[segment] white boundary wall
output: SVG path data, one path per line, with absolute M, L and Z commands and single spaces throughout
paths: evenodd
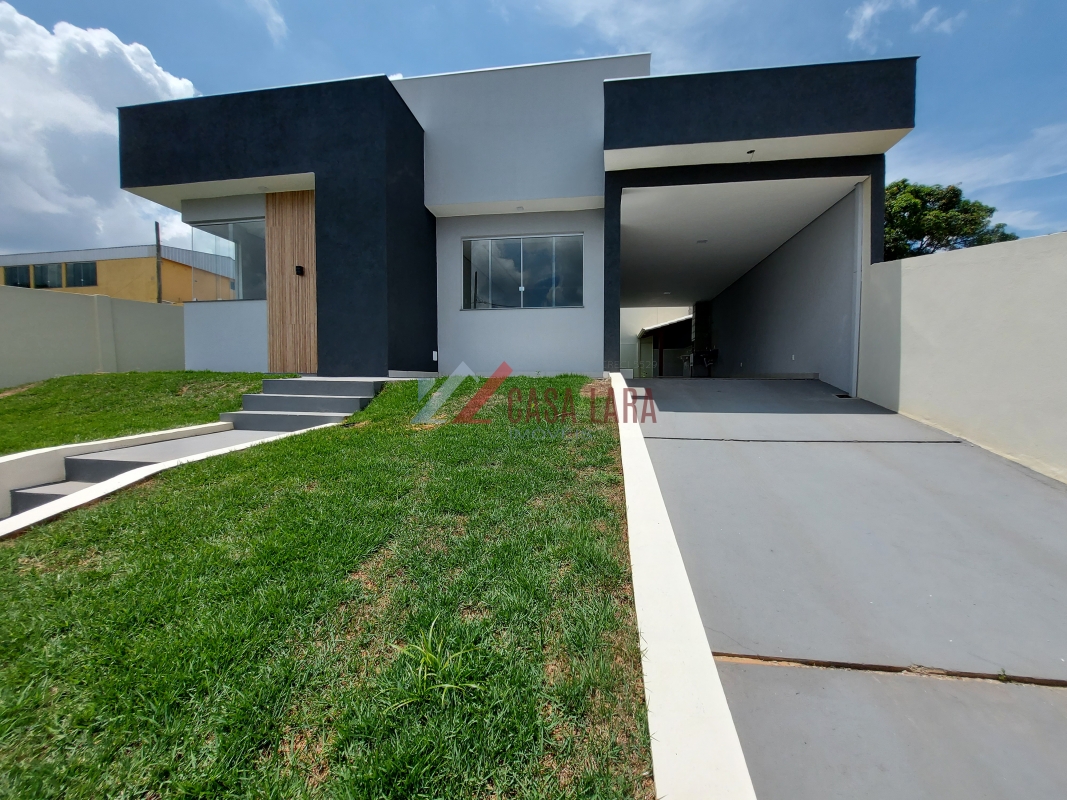
M 1063 233 L 872 265 L 865 270 L 862 295 L 859 396 L 957 435 L 1051 477 L 1067 481 L 1067 235 Z
M 183 312 L 180 306 L 115 299 L 106 296 L 70 294 L 46 290 L 0 286 L 0 340 L 5 344 L 0 350 L 0 387 L 10 387 L 63 375 L 105 372 L 180 370 L 184 368 L 184 335 Z

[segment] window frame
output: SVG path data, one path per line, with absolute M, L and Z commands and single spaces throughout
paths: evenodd
M 14 265 L 4 267 L 4 285 L 16 288 L 32 288 L 32 277 L 30 265 L 26 264 Z M 14 282 L 14 275 L 18 274 L 15 270 L 25 270 L 25 283 Z
M 32 264 L 32 288 L 37 289 L 59 289 L 64 288 L 64 269 L 63 262 L 48 262 L 50 263 Z M 45 283 L 40 283 L 38 270 L 42 270 L 44 275 L 54 271 L 58 277 L 59 281 L 57 285 L 51 285 L 47 283 L 47 278 Z
M 546 233 L 524 234 L 474 235 L 461 237 L 460 246 L 461 277 L 460 284 L 461 301 L 460 311 L 511 311 L 573 309 L 585 309 L 585 235 L 584 231 Z M 576 237 L 581 240 L 581 273 L 582 303 L 575 305 L 525 306 L 524 248 L 522 243 L 528 239 L 553 239 L 553 279 L 555 275 L 555 238 Z M 492 307 L 492 262 L 493 242 L 499 240 L 518 240 L 520 257 L 519 271 L 520 279 L 520 305 L 516 307 Z M 463 273 L 464 251 L 467 244 L 477 241 L 489 241 L 490 263 L 489 267 L 490 283 L 490 303 L 489 307 L 467 306 L 466 290 Z
M 98 269 L 98 265 L 96 261 L 80 261 L 76 262 L 65 262 L 64 267 L 64 288 L 82 288 L 95 287 L 99 286 Z M 93 283 L 72 282 L 78 268 L 82 268 L 92 266 L 92 271 Z

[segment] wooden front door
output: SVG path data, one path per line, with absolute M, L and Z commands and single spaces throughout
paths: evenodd
M 266 195 L 266 281 L 268 324 L 268 363 L 270 372 L 292 372 L 312 375 L 317 372 L 317 312 L 315 222 L 315 191 L 272 192 Z

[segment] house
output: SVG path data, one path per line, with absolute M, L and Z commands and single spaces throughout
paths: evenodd
M 491 374 L 502 361 L 524 374 L 603 373 L 636 358 L 637 340 L 622 341 L 623 309 L 634 332 L 680 307 L 719 353 L 715 375 L 814 374 L 849 393 L 856 389 L 861 272 L 882 254 L 884 154 L 914 126 L 916 58 L 905 58 L 730 72 L 651 76 L 648 53 L 390 80 L 382 75 L 120 108 L 121 186 L 180 212 L 191 225 L 238 238 L 251 225 L 265 229 L 265 256 L 237 255 L 237 273 L 263 275 L 266 296 L 254 314 L 238 302 L 197 310 L 204 341 L 266 340 L 270 370 L 337 376 L 449 373 L 463 362 L 479 374 Z
M 0 255 L 4 286 L 42 289 L 75 294 L 103 295 L 119 299 L 180 304 L 195 300 L 234 300 L 238 290 L 234 257 L 167 246 L 160 247 L 158 266 L 156 245 L 150 245 Z M 265 296 L 265 287 L 259 285 L 258 290 Z

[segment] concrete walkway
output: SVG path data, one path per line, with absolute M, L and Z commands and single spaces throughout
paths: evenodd
M 201 425 L 144 435 L 150 440 L 135 445 L 136 436 L 101 441 L 95 448 L 92 443 L 48 448 L 5 456 L 0 466 L 0 491 L 9 496 L 11 515 L 6 517 L 7 503 L 0 506 L 0 538 L 17 535 L 32 526 L 90 502 L 155 473 L 186 462 L 230 452 L 293 433 L 342 423 L 349 415 L 366 407 L 388 379 L 303 377 L 290 379 L 264 379 L 264 392 L 244 395 L 242 411 L 222 413 L 219 425 L 208 434 Z M 65 480 L 56 480 L 62 471 Z
M 1067 683 L 1067 488 L 960 440 L 862 401 L 838 398 L 834 389 L 817 381 L 631 380 L 631 386 L 652 388 L 658 416 L 641 427 L 735 722 L 758 798 L 896 798 L 1067 797 L 1067 688 L 931 675 L 930 670 Z

